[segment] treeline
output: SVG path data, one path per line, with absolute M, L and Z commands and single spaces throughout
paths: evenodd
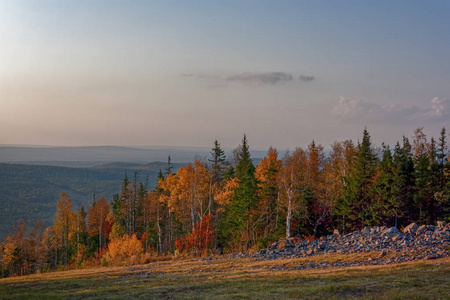
M 104 197 L 98 198 L 88 210 L 81 205 L 75 210 L 69 197 L 64 192 L 58 202 L 54 225 L 47 228 L 39 220 L 29 231 L 22 221 L 1 245 L 1 268 L 3 276 L 93 264 L 122 263 L 131 259 L 137 261 L 159 255 L 190 253 L 194 255 L 205 255 L 236 251 L 248 251 L 266 247 L 272 241 L 293 236 L 313 239 L 337 230 L 347 232 L 367 226 L 383 225 L 401 227 L 413 222 L 432 224 L 438 220 L 450 220 L 450 168 L 445 129 L 441 131 L 438 141 L 432 138 L 428 140 L 422 128 L 417 128 L 411 141 L 405 137 L 392 148 L 383 144 L 381 148 L 374 148 L 368 131 L 364 130 L 362 138 L 356 145 L 350 140 L 332 143 L 330 152 L 326 153 L 323 147 L 312 141 L 306 149 L 297 148 L 280 156 L 276 149 L 270 147 L 266 156 L 255 168 L 250 156 L 246 135 L 228 161 L 217 140 L 207 161 L 196 159 L 193 163 L 174 171 L 169 160 L 166 171 L 160 171 L 156 189 L 148 190 L 147 182 L 138 182 L 125 176 L 120 193 L 115 195 L 110 203 Z

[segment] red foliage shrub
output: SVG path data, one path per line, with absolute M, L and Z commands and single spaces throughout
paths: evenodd
M 194 230 L 190 234 L 185 237 L 183 237 L 175 242 L 177 249 L 181 252 L 191 252 L 195 255 L 204 254 L 211 248 L 214 240 L 214 235 L 213 220 L 212 216 L 209 214 L 204 216 L 201 222 L 194 226 Z

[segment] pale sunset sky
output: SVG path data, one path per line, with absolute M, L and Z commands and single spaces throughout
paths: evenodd
M 251 148 L 264 150 L 271 146 L 282 149 L 308 146 L 312 139 L 328 148 L 333 141 L 349 139 L 356 141 L 361 138 L 364 127 L 368 128 L 375 146 L 385 142 L 392 146 L 405 135 L 411 137 L 415 128 L 424 126 L 426 134 L 437 138 L 442 127 L 450 128 L 450 1 L 391 1 L 241 1 L 125 1 L 0 0 L 0 144 L 55 145 L 124 145 L 195 146 L 210 147 L 216 138 L 225 147 L 236 147 L 246 132 Z

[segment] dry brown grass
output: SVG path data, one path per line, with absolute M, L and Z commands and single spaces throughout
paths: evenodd
M 39 274 L 21 277 L 0 279 L 0 298 L 73 298 L 77 299 L 92 298 L 172 298 L 248 298 L 252 299 L 289 298 L 359 298 L 402 298 L 402 294 L 407 298 L 449 298 L 448 289 L 450 282 L 450 258 L 445 258 L 427 261 L 415 261 L 398 264 L 317 269 L 295 270 L 291 267 L 320 263 L 349 262 L 360 260 L 374 259 L 379 256 L 379 252 L 359 254 L 334 254 L 301 258 L 264 261 L 249 259 L 215 259 L 211 260 L 193 259 L 180 259 L 169 261 L 156 261 L 148 264 L 118 267 L 106 267 Z

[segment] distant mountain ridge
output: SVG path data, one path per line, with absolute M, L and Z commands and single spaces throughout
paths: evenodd
M 105 195 L 108 201 L 112 200 L 113 194 L 120 192 L 122 182 L 126 173 L 129 179 L 133 179 L 136 172 L 138 181 L 145 182 L 148 176 L 149 189 L 155 188 L 159 170 L 165 171 L 168 163 L 155 162 L 147 164 L 114 163 L 88 168 L 71 168 L 67 167 L 0 163 L 0 239 L 12 230 L 15 223 L 25 219 L 30 226 L 35 219 L 40 219 L 49 225 L 53 224 L 53 217 L 56 211 L 56 204 L 62 192 L 66 192 L 72 200 L 75 211 L 78 205 L 85 205 L 86 210 L 92 203 L 94 193 L 98 197 Z M 186 165 L 186 163 L 173 163 L 173 171 Z
M 28 147 L 6 146 L 0 146 L 0 162 L 9 163 L 31 163 L 42 164 L 42 162 L 50 162 L 54 165 L 58 162 L 96 162 L 103 164 L 114 162 L 147 163 L 153 161 L 167 161 L 169 154 L 173 162 L 179 162 L 192 161 L 195 156 L 209 156 L 209 148 L 164 148 L 158 147 L 140 148 L 136 148 L 113 146 L 99 146 L 77 147 Z

